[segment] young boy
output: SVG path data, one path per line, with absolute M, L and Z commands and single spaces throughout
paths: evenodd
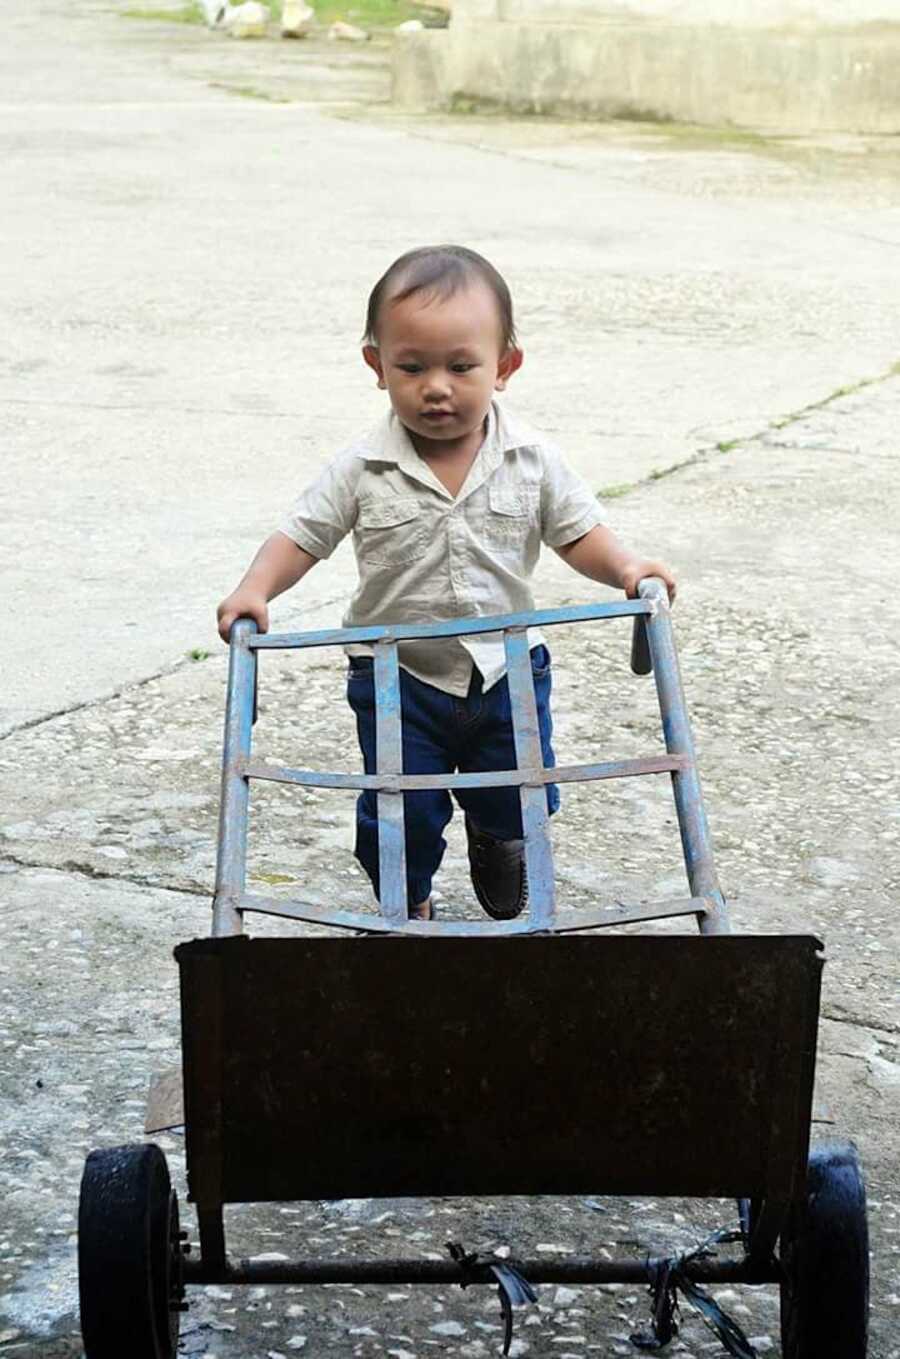
M 540 435 L 520 424 L 493 400 L 522 364 L 508 287 L 487 259 L 461 246 L 414 249 L 393 262 L 369 298 L 363 358 L 391 399 L 391 413 L 377 428 L 356 440 L 306 489 L 282 527 L 264 542 L 239 586 L 218 607 L 218 627 L 225 641 L 236 618 L 252 617 L 263 632 L 268 628 L 267 602 L 295 584 L 352 530 L 360 579 L 343 624 L 361 626 L 519 612 L 535 608 L 529 582 L 544 542 L 575 570 L 634 596 L 641 577 L 660 576 L 674 599 L 675 584 L 669 569 L 625 550 L 607 527 L 595 495 Z M 516 765 L 502 638 L 497 633 L 400 644 L 404 773 L 505 770 Z M 511 919 L 524 908 L 527 890 L 518 788 L 490 788 L 457 792 L 465 817 L 473 885 L 483 909 L 495 919 Z M 444 789 L 405 794 L 408 912 L 412 918 L 430 919 L 431 883 L 445 849 L 442 833 L 452 814 L 451 798 Z M 371 647 L 350 646 L 348 689 L 367 772 L 375 772 L 375 718 Z M 530 639 L 544 764 L 552 768 L 549 655 L 536 631 Z M 367 791 L 358 798 L 356 854 L 379 894 L 376 795 Z M 549 811 L 558 807 L 558 790 L 547 785 Z

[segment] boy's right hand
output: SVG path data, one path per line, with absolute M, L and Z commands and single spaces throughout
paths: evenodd
M 269 624 L 268 609 L 268 602 L 265 595 L 255 590 L 240 587 L 219 604 L 217 611 L 218 632 L 224 642 L 229 642 L 231 627 L 238 618 L 247 617 L 253 619 L 261 633 L 267 632 Z
M 255 621 L 260 632 L 267 633 L 269 624 L 268 602 L 298 582 L 319 560 L 307 552 L 282 531 L 276 531 L 263 543 L 246 573 L 234 591 L 219 604 L 217 612 L 219 634 L 225 643 L 230 640 L 230 631 L 236 619 L 246 617 Z

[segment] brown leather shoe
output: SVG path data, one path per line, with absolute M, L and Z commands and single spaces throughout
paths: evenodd
M 500 840 L 477 830 L 467 816 L 465 821 L 468 843 L 468 852 L 472 882 L 478 900 L 485 912 L 494 920 L 508 920 L 517 917 L 523 910 L 528 900 L 528 885 L 524 851 L 524 839 Z

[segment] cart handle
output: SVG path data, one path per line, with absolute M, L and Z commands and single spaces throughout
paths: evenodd
M 632 672 L 637 675 L 646 675 L 652 672 L 653 666 L 647 631 L 647 619 L 645 615 L 635 615 L 632 634 L 631 655 L 630 661 Z M 652 601 L 656 604 L 668 607 L 668 591 L 660 577 L 647 577 L 638 582 L 638 597 Z

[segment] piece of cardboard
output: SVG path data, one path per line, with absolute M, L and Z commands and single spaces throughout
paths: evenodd
M 154 1074 L 151 1078 L 144 1129 L 146 1135 L 184 1126 L 185 1121 L 183 1093 L 182 1071 L 180 1066 Z

